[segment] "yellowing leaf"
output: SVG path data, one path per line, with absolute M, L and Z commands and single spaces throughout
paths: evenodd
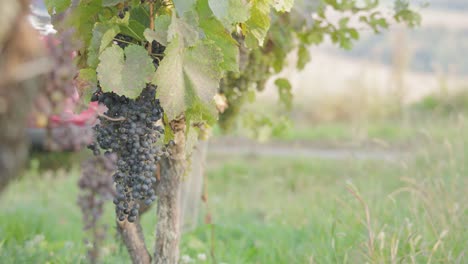
M 161 103 L 169 120 L 172 120 L 187 109 L 194 101 L 199 99 L 205 104 L 210 104 L 218 89 L 221 76 L 221 69 L 219 65 L 222 61 L 222 54 L 216 46 L 208 42 L 199 41 L 192 47 L 185 47 L 182 41 L 177 37 L 167 46 L 164 58 L 158 68 L 152 82 L 158 86 L 158 92 Z
M 270 12 L 271 8 L 270 4 L 270 0 L 255 0 L 251 9 L 251 14 L 249 20 L 247 20 L 244 26 L 244 30 L 246 33 L 246 43 L 249 48 L 255 48 L 259 46 L 262 46 L 267 33 L 270 27 Z

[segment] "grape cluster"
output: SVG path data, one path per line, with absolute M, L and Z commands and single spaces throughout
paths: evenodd
M 112 175 L 116 168 L 117 157 L 115 154 L 107 153 L 104 155 L 95 156 L 87 160 L 82 163 L 82 173 L 78 183 L 81 192 L 78 198 L 78 204 L 82 212 L 85 231 L 91 230 L 92 247 L 88 249 L 88 256 L 92 263 L 96 263 L 99 255 L 99 248 L 106 236 L 106 226 L 98 224 L 103 212 L 105 202 L 115 197 L 115 192 L 113 186 Z
M 78 185 L 82 192 L 78 198 L 78 204 L 80 207 L 82 212 L 85 225 L 84 229 L 88 230 L 96 226 L 97 223 L 103 212 L 104 201 L 114 198 L 115 192 L 113 186 L 112 175 L 116 169 L 117 155 L 109 153 L 104 155 L 95 156 L 87 160 L 82 163 L 82 174 L 79 180 Z
M 153 58 L 153 66 L 154 64 L 155 68 L 158 68 L 160 62 L 161 56 L 163 56 L 165 50 L 165 46 L 156 41 L 152 41 L 151 44 L 151 50 Z
M 67 99 L 72 98 L 75 92 L 74 81 L 73 82 L 74 77 L 77 72 L 77 68 L 74 64 L 72 55 L 76 48 L 71 40 L 72 31 L 63 33 L 63 37 L 49 36 L 45 37 L 44 41 L 47 47 L 48 56 L 53 66 L 52 70 L 46 74 L 45 85 L 41 87 L 38 95 L 36 96 L 34 104 L 34 111 L 49 117 L 54 114 L 61 114 L 67 103 Z
M 126 219 L 133 223 L 138 215 L 139 205 L 138 200 L 149 206 L 156 198 L 153 186 L 156 181 L 156 163 L 165 152 L 162 147 L 156 144 L 164 130 L 162 126 L 155 123 L 162 118 L 163 111 L 158 101 L 155 97 L 156 87 L 149 84 L 142 92 L 138 98 L 134 100 L 112 93 L 102 93 L 97 95 L 98 101 L 106 105 L 108 109 L 104 116 L 100 118 L 101 123 L 95 126 L 96 141 L 102 149 L 118 155 L 117 170 L 113 177 L 117 193 L 114 201 L 118 218 L 121 222 Z

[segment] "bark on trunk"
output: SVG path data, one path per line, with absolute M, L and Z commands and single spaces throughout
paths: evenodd
M 204 140 L 200 140 L 193 151 L 191 159 L 191 168 L 186 177 L 182 180 L 181 203 L 181 228 L 183 232 L 193 230 L 197 226 L 199 218 L 199 212 L 203 187 L 203 182 L 205 169 L 205 165 L 208 143 Z
M 117 220 L 117 228 L 127 249 L 130 256 L 133 264 L 151 264 L 151 256 L 148 251 L 146 247 L 141 225 L 139 219 L 133 223 L 130 223 L 126 220 L 121 222 Z
M 181 189 L 180 180 L 185 172 L 186 165 L 185 156 L 185 121 L 182 117 L 182 119 L 171 121 L 171 126 L 174 133 L 174 137 L 175 144 L 171 149 L 171 154 L 169 158 L 165 158 L 160 161 L 160 180 L 157 186 L 158 205 L 157 212 L 156 240 L 154 256 L 154 263 L 159 264 L 174 264 L 178 263 L 179 256 L 180 228 L 180 195 Z

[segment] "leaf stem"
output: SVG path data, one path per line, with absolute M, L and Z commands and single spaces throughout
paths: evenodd
M 135 43 L 131 42 L 119 39 L 115 38 L 114 37 L 114 41 L 120 42 L 128 44 L 137 44 Z
M 99 116 L 111 121 L 123 121 L 127 119 L 123 117 L 115 118 L 110 117 L 104 114 L 99 114 Z

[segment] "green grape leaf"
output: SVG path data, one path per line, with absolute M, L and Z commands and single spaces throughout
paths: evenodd
M 158 16 L 155 20 L 155 29 L 154 31 L 147 29 L 143 32 L 146 40 L 151 41 L 155 40 L 165 46 L 175 38 L 179 36 L 184 41 L 183 46 L 193 46 L 199 39 L 199 33 L 197 27 L 198 23 L 197 19 L 193 13 L 186 13 L 183 19 L 177 17 L 175 13 L 173 13 L 172 17 L 165 15 Z
M 185 47 L 182 41 L 177 37 L 166 47 L 165 56 L 158 68 L 152 82 L 158 86 L 159 97 L 162 105 L 169 120 L 172 120 L 185 111 L 197 97 L 205 104 L 212 102 L 218 88 L 221 77 L 221 69 L 219 64 L 222 62 L 222 55 L 219 49 L 211 43 L 204 41 L 199 41 L 194 47 Z
M 221 21 L 225 27 L 229 29 L 232 28 L 233 24 L 242 23 L 248 20 L 250 15 L 249 11 L 250 7 L 246 1 L 242 0 L 208 0 L 209 7 L 210 7 L 213 13 L 219 21 Z
M 275 85 L 277 86 L 279 95 L 280 101 L 285 106 L 287 110 L 291 110 L 292 106 L 292 102 L 293 96 L 292 91 L 292 87 L 290 83 L 287 79 L 283 78 L 279 78 L 275 80 Z
M 174 134 L 170 125 L 170 123 L 168 119 L 166 114 L 164 113 L 163 117 L 164 131 L 164 142 L 165 144 L 170 143 L 168 142 L 175 139 Z
M 221 66 L 224 70 L 228 71 L 239 72 L 239 48 L 237 43 L 232 37 L 225 29 L 221 23 L 217 20 L 213 18 L 208 19 L 200 21 L 200 26 L 203 30 L 205 34 L 207 39 L 212 40 L 221 50 L 224 58 Z
M 104 50 L 104 52 L 99 56 L 100 62 L 97 68 L 97 76 L 103 91 L 108 92 L 113 91 L 120 93 L 123 89 L 122 78 L 123 78 L 122 74 L 124 66 L 124 53 L 122 49 L 116 45 L 112 45 L 112 46 Z
M 71 0 L 45 0 L 44 3 L 47 9 L 49 14 L 60 13 L 61 13 L 67 9 L 70 5 L 71 4 Z
M 111 44 L 114 38 L 120 31 L 120 29 L 117 25 L 108 23 L 96 23 L 96 24 L 93 30 L 93 34 L 90 45 L 88 48 L 88 55 L 87 62 L 88 66 L 95 68 L 99 62 L 99 56 L 103 51 L 107 47 Z
M 194 99 L 189 108 L 185 112 L 186 121 L 188 124 L 192 123 L 205 122 L 209 125 L 213 125 L 216 123 L 218 116 L 218 112 L 214 101 L 210 102 L 206 104 L 197 99 Z
M 246 32 L 246 39 L 245 39 L 247 47 L 251 48 L 255 48 L 259 46 L 263 46 L 263 43 L 267 33 L 270 26 L 270 0 L 255 0 L 251 9 L 250 18 L 244 23 L 243 28 L 244 32 Z
M 120 3 L 124 3 L 126 1 L 124 0 L 102 0 L 102 5 L 105 6 L 114 6 Z
M 296 64 L 297 69 L 302 70 L 304 69 L 306 65 L 310 60 L 310 53 L 306 45 L 300 45 L 298 49 L 297 58 L 298 56 L 297 66 Z
M 124 18 L 114 17 L 106 23 L 114 24 L 118 25 L 122 34 L 132 37 L 137 40 L 142 42 L 145 38 L 144 37 L 145 26 L 140 23 L 136 20 L 130 19 L 130 12 L 126 12 Z
M 192 46 L 196 43 L 199 38 L 199 34 L 196 27 L 194 25 L 194 21 L 190 21 L 193 23 L 188 23 L 183 19 L 178 18 L 175 14 L 176 13 L 173 13 L 171 21 L 171 25 L 170 23 L 167 33 L 167 39 L 169 43 L 171 41 L 178 36 L 182 38 L 183 38 L 183 45 L 188 46 Z
M 136 6 L 132 6 L 132 7 L 129 12 L 130 12 L 130 20 L 135 20 L 146 28 L 148 28 L 150 25 L 150 19 L 148 11 L 145 9 L 145 5 L 140 5 Z
M 173 0 L 175 8 L 176 8 L 178 14 L 182 17 L 185 13 L 193 9 L 196 0 Z
M 66 19 L 65 27 L 70 27 L 75 29 L 75 35 L 79 37 L 85 47 L 89 45 L 93 34 L 93 29 L 99 13 L 101 12 L 103 8 L 100 0 L 95 1 L 82 2 L 79 5 L 72 9 L 70 14 Z
M 129 45 L 124 51 L 116 45 L 114 45 L 104 50 L 99 58 L 100 62 L 97 68 L 98 79 L 104 92 L 112 91 L 130 98 L 136 98 L 144 87 L 146 83 L 150 81 L 151 76 L 155 70 L 151 59 L 148 55 L 146 50 L 142 46 L 134 45 Z
M 292 8 L 294 5 L 294 0 L 275 0 L 273 6 L 276 10 L 276 11 L 281 12 L 290 12 Z
M 152 41 L 156 41 L 165 46 L 167 46 L 167 33 L 169 26 L 171 22 L 171 17 L 167 15 L 161 15 L 156 17 L 154 21 L 155 29 L 154 31 L 148 28 L 144 31 L 144 35 L 147 41 L 152 42 Z
M 149 57 L 147 52 L 142 46 L 136 45 L 129 45 L 125 50 L 125 61 L 123 75 L 125 76 L 123 79 L 123 84 L 125 89 L 128 90 L 137 89 L 139 93 L 151 79 L 151 76 L 154 74 L 155 70 L 151 57 Z
M 78 74 L 76 87 L 80 95 L 80 99 L 83 103 L 87 104 L 90 100 L 92 95 L 95 90 L 91 88 L 95 87 L 97 80 L 96 70 L 92 68 L 84 68 L 86 69 L 81 69 Z

